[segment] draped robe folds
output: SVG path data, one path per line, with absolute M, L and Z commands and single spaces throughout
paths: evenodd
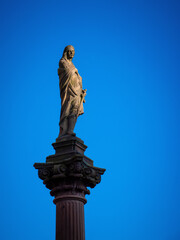
M 78 71 L 75 67 L 73 63 L 63 58 L 60 59 L 58 72 L 59 78 L 60 95 L 61 99 L 61 107 L 60 124 L 59 122 L 60 128 L 63 128 L 64 121 L 67 117 L 74 116 L 78 117 L 80 115 L 84 113 L 83 107 L 82 94 L 82 79 L 78 73 Z

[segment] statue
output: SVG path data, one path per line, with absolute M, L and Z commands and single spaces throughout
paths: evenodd
M 74 47 L 70 45 L 69 45 L 65 47 L 62 58 L 61 59 L 60 58 L 58 71 L 59 79 L 60 94 L 61 100 L 61 109 L 60 120 L 59 124 L 60 128 L 59 138 L 65 135 L 74 135 L 75 137 L 74 129 L 78 116 L 84 113 L 83 106 L 84 101 L 85 103 L 86 88 L 84 91 L 82 88 L 82 79 L 77 70 L 72 62 L 75 52 Z

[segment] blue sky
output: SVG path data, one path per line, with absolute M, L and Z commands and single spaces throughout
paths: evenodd
M 85 154 L 94 161 L 95 166 L 107 169 L 100 184 L 95 188 L 91 190 L 91 195 L 87 197 L 88 202 L 85 206 L 85 217 L 86 239 L 149 240 L 180 240 L 180 192 L 179 188 L 180 180 L 179 173 L 180 161 L 180 115 L 179 111 L 180 103 L 180 85 L 179 81 L 180 71 L 180 34 L 179 30 L 180 16 L 180 1 L 167 0 L 161 1 L 129 1 L 105 1 L 47 1 L 35 0 L 19 1 L 5 0 L 1 3 L 0 26 L 1 36 L 0 40 L 1 52 L 0 64 L 1 68 L 0 94 L 1 130 L 0 147 L 1 161 L 1 198 L 0 202 L 1 222 L 1 239 L 6 240 L 15 239 L 19 240 L 42 239 L 46 240 L 55 239 L 55 206 L 48 190 L 44 187 L 32 165 L 36 162 L 45 162 L 46 156 L 54 153 L 51 143 L 55 141 L 58 134 L 58 126 L 60 111 L 60 102 L 57 69 L 59 60 L 66 45 L 72 44 L 75 48 L 74 63 L 83 79 L 83 85 L 87 90 L 86 102 L 84 108 L 86 113 L 79 117 L 76 127 L 77 136 L 83 139 L 88 148 Z

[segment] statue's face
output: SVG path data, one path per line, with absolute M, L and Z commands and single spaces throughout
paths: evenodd
M 67 51 L 67 59 L 72 59 L 74 56 L 75 52 L 74 48 L 69 48 Z

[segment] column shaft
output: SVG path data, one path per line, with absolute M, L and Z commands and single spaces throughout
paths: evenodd
M 80 201 L 76 200 L 62 200 L 57 202 L 56 203 L 56 240 L 85 240 L 85 235 L 84 216 L 84 203 Z

